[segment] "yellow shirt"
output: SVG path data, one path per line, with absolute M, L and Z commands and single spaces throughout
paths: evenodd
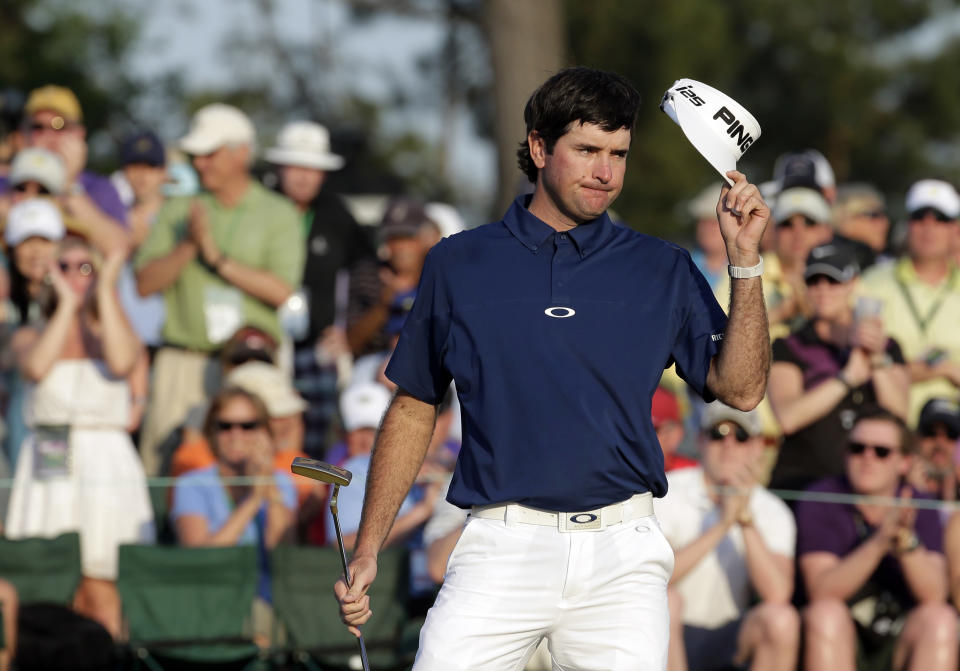
M 951 361 L 960 362 L 960 271 L 953 267 L 946 279 L 934 286 L 919 279 L 912 263 L 907 257 L 896 261 L 873 266 L 864 273 L 858 293 L 880 299 L 883 303 L 883 318 L 886 332 L 899 343 L 906 361 L 920 360 L 937 349 L 943 350 Z M 957 397 L 957 389 L 948 381 L 942 378 L 911 384 L 909 422 L 914 426 L 924 402 L 935 396 Z

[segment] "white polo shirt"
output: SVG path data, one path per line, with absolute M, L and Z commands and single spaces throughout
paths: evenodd
M 740 618 L 749 606 L 751 592 L 742 531 L 734 524 L 721 542 L 675 585 L 684 600 L 684 624 L 713 629 Z M 654 500 L 655 513 L 665 535 L 676 551 L 693 542 L 721 519 L 722 511 L 708 496 L 702 466 L 668 472 L 668 494 L 663 498 Z M 795 552 L 796 528 L 794 517 L 782 500 L 758 486 L 753 489 L 749 504 L 755 526 L 769 549 L 776 554 L 793 558 Z

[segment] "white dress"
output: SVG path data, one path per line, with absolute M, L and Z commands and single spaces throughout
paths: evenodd
M 87 577 L 116 580 L 118 545 L 126 543 L 151 543 L 155 540 L 154 519 L 144 471 L 138 454 L 125 428 L 130 415 L 130 394 L 126 380 L 113 377 L 103 361 L 87 359 L 59 360 L 39 384 L 28 385 L 24 412 L 27 425 L 31 430 L 20 451 L 6 524 L 6 535 L 11 538 L 50 537 L 69 531 L 80 533 L 83 574 Z M 35 466 L 38 446 L 38 427 L 69 425 L 67 466 L 58 473 L 37 473 Z

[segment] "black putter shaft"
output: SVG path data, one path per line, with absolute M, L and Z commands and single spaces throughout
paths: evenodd
M 352 582 L 347 569 L 347 561 L 338 516 L 338 495 L 340 487 L 349 485 L 352 479 L 352 473 L 346 470 L 321 461 L 297 456 L 291 464 L 291 472 L 333 485 L 330 507 L 340 554 L 344 579 L 348 589 L 352 587 Z M 358 639 L 362 663 L 364 671 L 370 671 L 364 639 L 361 633 Z

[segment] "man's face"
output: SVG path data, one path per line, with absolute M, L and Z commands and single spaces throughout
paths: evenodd
M 531 155 L 539 171 L 537 188 L 543 188 L 561 214 L 577 224 L 589 221 L 602 215 L 618 196 L 622 188 L 631 136 L 630 131 L 625 128 L 610 132 L 602 130 L 598 125 L 573 122 L 565 134 L 558 139 L 551 153 L 547 153 L 545 143 L 535 132 L 530 134 Z
M 325 171 L 301 166 L 280 166 L 280 178 L 282 193 L 299 205 L 307 205 L 312 202 L 320 191 L 326 176 Z
M 165 166 L 155 166 L 137 163 L 124 166 L 123 173 L 131 187 L 135 197 L 136 203 L 162 196 L 162 188 L 168 177 Z
M 846 459 L 846 473 L 854 492 L 860 494 L 883 496 L 892 496 L 896 494 L 900 480 L 906 474 L 910 459 L 901 452 L 901 435 L 899 427 L 891 421 L 883 419 L 863 419 L 856 424 L 851 432 Z
M 204 188 L 210 191 L 216 191 L 244 175 L 248 172 L 248 160 L 250 153 L 249 147 L 243 146 L 225 146 L 205 155 L 195 155 L 192 160 L 201 182 Z
M 398 236 L 389 238 L 385 242 L 385 247 L 387 251 L 387 259 L 392 269 L 398 273 L 418 273 L 422 267 L 429 249 L 426 242 L 419 236 L 413 237 L 403 237 Z
M 62 139 L 69 136 L 85 139 L 85 129 L 82 124 L 68 121 L 59 113 L 51 110 L 39 110 L 30 116 L 27 125 L 27 145 L 33 147 L 39 147 L 59 154 Z
M 829 226 L 802 214 L 795 214 L 776 224 L 776 253 L 781 259 L 804 264 L 811 249 L 828 241 L 832 234 Z
M 759 436 L 752 437 L 741 427 L 731 421 L 724 421 L 703 432 L 701 446 L 704 470 L 711 481 L 719 485 L 735 484 L 737 475 L 755 467 L 762 453 L 764 440 Z
M 954 456 L 956 451 L 958 438 L 960 438 L 955 430 L 942 422 L 932 422 L 920 428 L 918 435 L 918 447 L 920 454 L 933 468 L 936 472 L 944 473 L 954 469 Z
M 886 246 L 890 222 L 882 202 L 865 202 L 847 215 L 844 221 L 840 223 L 838 227 L 841 233 L 851 238 L 865 243 L 878 253 L 882 252 Z
M 926 208 L 910 215 L 907 240 L 910 255 L 914 260 L 923 261 L 939 261 L 948 259 L 955 245 L 958 234 L 958 223 L 956 219 L 950 219 L 932 208 Z
M 368 454 L 372 451 L 376 435 L 376 429 L 372 428 L 358 428 L 346 433 L 345 440 L 349 456 L 353 457 Z

